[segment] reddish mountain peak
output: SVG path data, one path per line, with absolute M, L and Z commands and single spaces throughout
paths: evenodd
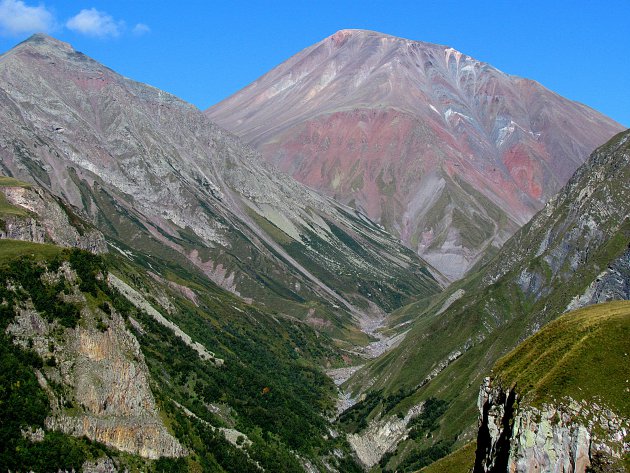
M 498 247 L 560 188 L 594 148 L 622 129 L 620 125 L 583 105 L 561 97 L 531 80 L 510 76 L 451 47 L 409 40 L 372 31 L 343 29 L 292 57 L 253 83 L 207 111 L 207 116 L 261 150 L 264 158 L 301 181 L 363 210 L 453 279 L 459 277 L 491 247 Z
M 328 38 L 335 46 L 340 47 L 345 43 L 352 34 L 352 30 L 340 30 L 335 33 Z
M 71 44 L 62 41 L 43 33 L 36 33 L 31 36 L 21 43 L 16 46 L 13 51 L 27 47 L 29 48 L 44 49 L 50 52 L 54 52 L 56 50 L 60 52 L 71 52 L 75 51 Z
M 387 39 L 398 41 L 410 41 L 403 38 L 398 37 L 383 33 L 371 30 L 361 29 L 354 29 L 351 28 L 347 29 L 342 29 L 327 38 L 332 40 L 337 41 L 351 37 L 364 39 L 370 37 L 382 38 Z

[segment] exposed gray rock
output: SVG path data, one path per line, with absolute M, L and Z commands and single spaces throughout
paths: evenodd
M 385 453 L 394 449 L 400 442 L 406 438 L 409 432 L 407 426 L 410 421 L 421 412 L 424 404 L 420 404 L 412 407 L 402 419 L 396 416 L 379 419 L 371 421 L 366 429 L 359 434 L 348 434 L 348 441 L 363 466 L 370 468 L 378 463 Z
M 4 224 L 4 228 L 0 229 L 0 238 L 5 239 L 11 239 L 34 242 L 37 243 L 46 243 L 47 231 L 36 219 L 28 217 L 7 216 L 3 218 Z
M 112 459 L 106 457 L 102 457 L 98 459 L 93 461 L 86 461 L 82 466 L 82 473 L 118 473 L 118 469 L 116 467 Z
M 495 384 L 491 378 L 485 378 L 480 390 L 478 404 L 480 419 L 475 467 L 475 472 L 502 472 L 525 473 L 531 472 L 582 473 L 592 466 L 607 461 L 611 464 L 617 463 L 630 452 L 630 443 L 628 437 L 630 430 L 630 421 L 595 403 L 578 402 L 570 398 L 565 398 L 551 405 L 546 403 L 542 408 L 536 408 L 520 400 L 516 392 Z
M 101 232 L 83 221 L 76 220 L 73 225 L 70 221 L 70 210 L 65 208 L 51 195 L 37 186 L 28 187 L 16 186 L 0 186 L 0 190 L 10 204 L 25 209 L 27 216 L 9 216 L 3 218 L 5 228 L 0 228 L 0 238 L 7 238 L 42 243 L 50 242 L 62 246 L 79 248 L 95 253 L 102 253 L 107 252 L 107 244 Z
M 575 297 L 567 307 L 567 311 L 574 310 L 589 305 L 615 300 L 630 300 L 630 251 L 626 251 L 623 255 L 618 258 L 592 282 L 583 294 Z

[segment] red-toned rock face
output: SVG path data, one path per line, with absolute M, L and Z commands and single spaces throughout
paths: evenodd
M 462 276 L 491 246 L 498 247 L 563 185 L 592 150 L 623 127 L 586 106 L 564 99 L 532 81 L 508 75 L 448 47 L 417 42 L 362 30 L 344 30 L 301 52 L 233 96 L 206 111 L 210 118 L 257 147 L 265 159 L 304 183 L 364 210 L 452 279 Z

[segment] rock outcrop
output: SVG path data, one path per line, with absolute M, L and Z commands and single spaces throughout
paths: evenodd
M 593 304 L 601 303 L 614 300 L 630 300 L 630 251 L 627 251 L 615 260 L 601 273 L 596 278 L 581 295 L 575 296 L 567 307 L 567 311 L 573 310 Z
M 34 186 L 0 186 L 0 191 L 8 203 L 25 211 L 23 215 L 1 215 L 0 219 L 3 223 L 0 227 L 0 238 L 5 238 L 29 241 L 37 243 L 53 243 L 60 246 L 80 248 L 95 253 L 102 253 L 107 252 L 107 244 L 101 232 L 81 219 L 66 205 L 41 188 Z
M 150 376 L 138 341 L 126 328 L 122 316 L 110 307 L 107 312 L 97 308 L 91 308 L 78 288 L 76 274 L 66 262 L 57 272 L 45 274 L 48 284 L 54 284 L 62 277 L 72 292 L 64 296 L 66 300 L 81 307 L 81 322 L 74 328 L 65 328 L 55 321 L 47 321 L 26 300 L 7 330 L 21 347 L 34 349 L 47 363 L 37 374 L 41 385 L 48 392 L 53 413 L 46 419 L 46 428 L 77 436 L 84 436 L 120 450 L 151 459 L 162 457 L 177 457 L 187 454 L 181 443 L 167 431 L 160 417 L 149 383 Z
M 515 389 L 505 389 L 490 378 L 485 378 L 479 394 L 478 406 L 480 413 L 480 422 L 474 472 L 506 472 L 521 473 L 536 472 L 573 473 L 589 471 L 625 471 L 615 469 L 630 451 L 628 435 L 630 431 L 630 421 L 597 404 L 565 398 L 554 404 L 546 404 L 539 409 L 521 401 Z
M 366 429 L 360 433 L 348 435 L 348 441 L 359 459 L 362 465 L 368 469 L 377 464 L 386 453 L 395 449 L 398 444 L 408 436 L 409 430 L 407 426 L 412 419 L 422 411 L 423 404 L 411 408 L 406 415 L 402 418 L 395 416 L 388 417 L 371 421 Z

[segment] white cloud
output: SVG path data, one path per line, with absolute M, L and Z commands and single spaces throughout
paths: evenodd
M 55 20 L 53 14 L 43 5 L 35 7 L 29 6 L 20 0 L 0 0 L 0 34 L 7 36 L 16 36 L 29 33 L 42 32 L 48 32 L 55 28 Z
M 116 37 L 120 35 L 124 27 L 124 21 L 117 21 L 110 15 L 104 12 L 99 11 L 94 8 L 81 10 L 76 16 L 69 19 L 66 23 L 66 27 L 73 31 L 89 36 L 100 37 Z
M 149 27 L 145 24 L 141 23 L 137 23 L 139 24 L 136 24 L 132 31 L 134 35 L 139 36 L 143 35 L 150 32 L 151 31 Z

